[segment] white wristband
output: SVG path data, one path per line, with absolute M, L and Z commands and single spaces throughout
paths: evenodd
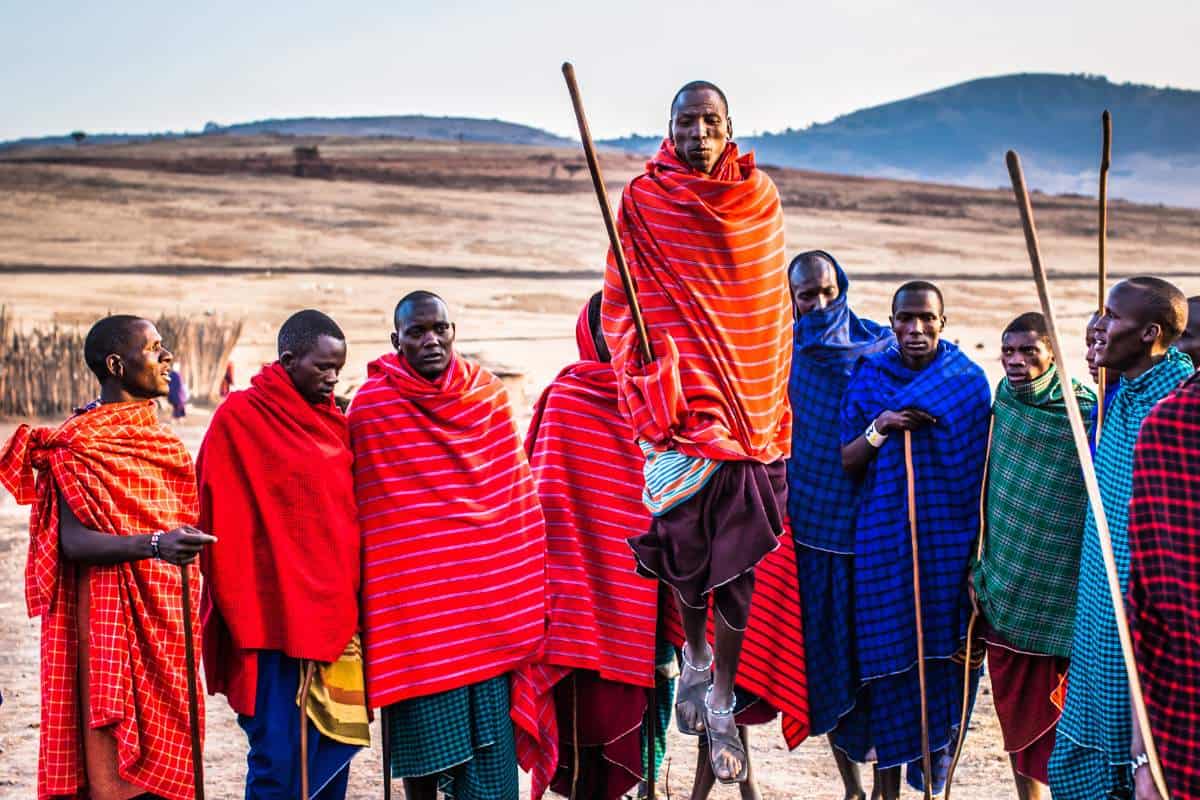
M 869 445 L 876 449 L 881 448 L 888 438 L 887 434 L 880 433 L 877 429 L 873 420 L 864 433 L 864 437 Z

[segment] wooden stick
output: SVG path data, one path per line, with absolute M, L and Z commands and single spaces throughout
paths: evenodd
M 1137 668 L 1109 529 L 1084 423 L 1072 383 L 1069 362 L 1064 358 L 1051 302 L 1031 205 L 1018 155 L 1010 149 L 1006 159 L 1024 230 L 1027 247 L 1040 300 L 1049 331 L 1074 440 L 1096 526 L 1112 602 L 1134 710 L 1149 760 L 1149 767 L 1157 789 L 1164 800 L 1169 797 L 1149 722 Z
M 974 637 L 974 630 L 980 615 L 978 608 L 973 606 L 969 620 L 966 637 L 962 700 L 959 729 L 951 763 L 948 769 L 944 792 L 945 800 L 950 799 L 953 778 L 962 753 L 968 721 L 970 694 L 970 682 L 972 667 L 972 645 Z M 986 498 L 994 422 L 994 415 L 989 420 L 989 426 L 979 503 L 980 525 L 976 543 L 976 565 L 982 560 L 986 534 Z
M 656 800 L 656 768 L 657 705 L 658 690 L 657 692 L 658 674 L 657 665 L 655 663 L 652 674 L 652 685 L 649 692 L 646 720 L 648 759 L 646 773 L 646 794 L 647 800 Z M 657 661 L 657 657 L 653 660 Z
M 562 69 L 574 110 L 590 174 L 608 235 L 611 251 L 618 268 L 634 325 L 638 335 L 639 347 L 644 363 L 650 364 L 654 359 L 645 323 L 636 294 L 636 287 L 627 264 L 608 197 L 607 190 L 602 177 L 594 145 L 583 107 L 580 91 L 575 76 L 573 65 L 569 62 L 563 62 Z
M 905 459 L 909 522 L 911 542 L 918 673 L 920 697 L 923 777 L 924 794 L 925 800 L 932 800 L 932 763 L 929 740 L 928 710 L 922 611 L 920 580 L 917 515 L 911 431 L 904 430 L 904 451 Z
M 1102 115 L 1102 151 L 1099 176 L 1098 225 L 1098 279 L 1097 314 L 1104 315 L 1107 289 L 1106 252 L 1108 205 L 1107 201 L 1108 175 L 1111 164 L 1112 122 L 1110 112 L 1106 109 Z M 1104 420 L 1107 385 L 1106 369 L 1102 367 L 1098 371 L 1098 387 L 1101 400 L 1097 406 L 1095 441 L 1099 443 Z
M 392 779 L 390 765 L 391 738 L 387 706 L 380 708 L 381 743 L 383 768 L 383 780 L 384 800 L 392 800 Z
M 203 760 L 199 722 L 199 703 L 196 670 L 196 660 L 193 637 L 192 610 L 188 564 L 180 564 L 185 640 L 185 660 L 186 664 L 189 713 L 189 721 L 194 790 L 196 800 L 204 800 Z
M 309 691 L 313 680 L 315 663 L 309 660 L 301 660 L 302 679 L 300 687 L 299 702 L 299 739 L 300 761 L 301 791 L 301 800 L 309 800 L 310 794 L 310 779 L 308 765 L 308 744 L 307 740 L 308 726 L 307 704 Z

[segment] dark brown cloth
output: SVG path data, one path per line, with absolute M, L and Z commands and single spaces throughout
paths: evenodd
M 779 546 L 778 537 L 783 533 L 786 504 L 786 467 L 783 459 L 768 465 L 749 461 L 726 461 L 697 494 L 653 520 L 647 533 L 629 539 L 641 574 L 660 579 L 675 589 L 683 603 L 694 608 L 705 607 L 712 592 L 714 604 L 730 626 L 743 630 L 748 623 L 753 583 L 753 568 L 768 554 Z
M 1020 651 L 983 620 L 982 636 L 987 644 L 988 667 L 991 677 L 994 703 L 1001 727 L 1005 750 L 1013 755 L 1016 772 L 1048 785 L 1048 763 L 1054 744 L 1056 726 L 1063 710 L 1053 700 L 1067 670 L 1068 660 L 1060 657 Z

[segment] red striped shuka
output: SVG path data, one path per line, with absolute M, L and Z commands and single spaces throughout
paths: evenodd
M 394 352 L 369 363 L 367 380 L 356 395 L 349 412 L 356 494 L 363 549 L 363 629 L 366 686 L 371 708 L 474 684 L 507 673 L 537 654 L 544 634 L 545 546 L 542 510 L 503 383 L 488 371 L 456 354 L 436 383 L 420 376 Z
M 1180 800 L 1200 799 L 1200 375 L 1196 375 L 1153 409 L 1142 425 L 1134 452 L 1133 487 L 1128 526 L 1130 550 L 1129 604 L 1135 656 L 1138 663 L 1148 715 L 1171 797 Z
M 63 558 L 59 546 L 59 494 L 84 527 L 114 535 L 146 534 L 197 524 L 198 512 L 195 470 L 185 446 L 170 428 L 159 423 L 154 401 L 102 404 L 71 417 L 57 429 L 20 426 L 0 451 L 0 481 L 21 504 L 31 504 L 29 554 L 24 578 L 29 616 L 41 617 L 41 715 L 37 795 L 42 800 L 88 796 L 83 740 L 93 741 L 102 727 L 116 738 L 116 779 L 168 800 L 191 800 L 194 796 L 189 722 L 181 574 L 177 566 L 155 558 L 87 568 L 86 705 L 81 698 L 79 607 L 81 567 Z M 200 650 L 199 579 L 190 583 L 194 648 Z M 204 706 L 201 702 L 199 723 L 202 734 Z
M 621 409 L 640 437 L 654 446 L 714 460 L 748 460 L 768 464 L 790 455 L 791 413 L 787 391 L 792 349 L 792 308 L 786 269 L 783 217 L 778 192 L 770 178 L 755 167 L 753 153 L 741 157 L 731 141 L 710 176 L 694 171 L 676 156 L 671 140 L 664 140 L 659 151 L 623 192 L 618 222 L 622 245 L 650 335 L 655 363 L 642 365 L 627 298 L 611 251 L 605 277 L 602 313 L 604 332 L 619 380 Z
M 531 774 L 533 799 L 541 798 L 553 777 L 559 760 L 559 733 L 553 687 L 575 669 L 594 670 L 602 680 L 652 689 L 654 683 L 658 582 L 635 573 L 627 538 L 648 528 L 650 517 L 641 500 L 643 456 L 617 406 L 617 384 L 611 364 L 599 360 L 584 305 L 575 333 L 581 360 L 564 368 L 538 400 L 525 442 L 546 520 L 548 628 L 542 656 L 513 675 L 512 717 L 516 723 L 518 761 Z M 641 777 L 640 745 L 632 746 L 636 771 L 628 775 L 630 787 Z M 640 731 L 635 723 L 630 733 L 640 743 Z

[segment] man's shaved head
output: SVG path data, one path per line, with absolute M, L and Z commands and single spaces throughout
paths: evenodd
M 897 307 L 897 302 L 903 294 L 929 292 L 936 296 L 939 308 L 944 312 L 944 299 L 941 291 L 935 284 L 925 281 L 917 280 L 907 282 L 899 287 L 894 294 L 892 301 L 892 310 L 894 314 Z
M 307 309 L 295 313 L 284 322 L 277 335 L 277 355 L 282 357 L 284 353 L 291 353 L 298 358 L 304 356 L 317 344 L 320 337 L 326 336 L 344 343 L 345 335 L 333 319 L 318 310 Z
M 1028 312 L 1020 315 L 1010 322 L 1003 332 L 1002 337 L 1010 333 L 1026 332 L 1035 334 L 1040 338 L 1049 341 L 1049 332 L 1047 323 L 1043 314 L 1039 312 Z
M 1138 276 L 1119 282 L 1116 287 L 1137 290 L 1140 295 L 1139 301 L 1140 319 L 1146 324 L 1158 324 L 1162 330 L 1161 340 L 1164 347 L 1174 343 L 1180 336 L 1187 324 L 1188 316 L 1188 301 L 1182 291 L 1172 283 L 1154 276 Z
M 447 307 L 444 300 L 435 293 L 423 290 L 416 290 L 404 296 L 397 304 L 394 311 L 394 324 L 397 331 L 403 330 L 404 324 L 415 307 L 432 302 L 440 303 L 443 307 Z
M 822 276 L 828 269 L 836 272 L 835 261 L 830 254 L 822 250 L 814 250 L 801 253 L 794 257 L 789 266 L 788 273 L 789 279 L 793 284 L 808 278 Z
M 711 91 L 717 94 L 723 106 L 725 115 L 729 116 L 729 105 L 725 94 L 720 88 L 711 82 L 700 80 L 696 80 L 686 84 L 679 89 L 672 100 L 670 110 L 673 118 L 678 104 L 683 95 L 689 92 L 706 90 Z
M 1200 295 L 1188 298 L 1188 317 L 1185 329 L 1176 344 L 1179 349 L 1188 354 L 1191 358 L 1195 367 L 1200 371 Z
M 134 337 L 148 321 L 140 317 L 124 314 L 107 316 L 95 323 L 86 335 L 84 345 L 84 359 L 88 367 L 102 383 L 111 376 L 107 362 L 109 354 L 124 354 L 130 347 Z

